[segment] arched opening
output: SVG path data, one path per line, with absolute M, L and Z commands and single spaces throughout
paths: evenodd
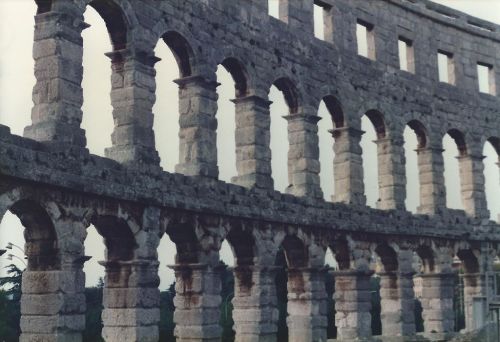
M 334 194 L 334 162 L 335 154 L 333 145 L 334 141 L 332 135 L 334 129 L 344 127 L 344 116 L 340 102 L 333 96 L 326 96 L 321 103 L 318 112 L 318 116 L 322 118 L 318 123 L 319 153 L 320 151 L 320 163 L 321 167 L 320 172 L 320 184 L 326 201 L 331 201 Z
M 444 151 L 443 155 L 444 165 L 444 170 L 446 193 L 446 199 L 447 207 L 453 209 L 458 209 L 463 210 L 464 206 L 462 200 L 459 162 L 457 158 L 467 155 L 467 149 L 463 133 L 455 129 L 450 129 L 443 139 L 443 147 Z
M 500 223 L 500 198 L 498 195 L 500 192 L 500 174 L 499 170 L 500 166 L 500 138 L 493 138 L 489 138 L 483 149 L 483 155 L 485 156 L 484 163 L 485 188 L 487 204 L 491 219 Z
M 100 341 L 102 332 L 102 321 L 101 317 L 103 308 L 103 300 L 104 278 L 105 274 L 104 267 L 99 263 L 105 260 L 105 246 L 103 237 L 98 232 L 94 225 L 90 225 L 87 229 L 87 235 L 84 242 L 84 248 L 85 254 L 91 258 L 84 263 L 83 271 L 85 274 L 85 292 L 86 306 L 85 329 L 83 336 L 83 341 Z
M 31 290 L 33 278 L 23 279 L 25 272 L 37 273 L 46 271 L 50 272 L 60 269 L 60 260 L 55 229 L 51 219 L 43 207 L 39 204 L 30 200 L 21 200 L 12 205 L 6 213 L 0 219 L 0 239 L 2 243 L 0 257 L 0 312 L 3 322 L 0 332 L 0 336 L 7 341 L 17 341 L 21 332 L 20 322 L 21 318 L 21 302 L 23 295 L 22 281 L 29 282 L 23 287 L 28 290 L 27 294 L 41 306 L 48 305 L 46 293 L 34 294 Z M 34 308 L 29 313 L 25 312 L 23 314 L 26 319 L 35 319 L 43 313 Z M 23 331 L 27 328 L 34 329 L 29 323 L 25 321 Z
M 289 148 L 288 129 L 287 121 L 282 117 L 297 113 L 298 109 L 298 103 L 297 92 L 292 82 L 286 78 L 280 78 L 273 83 L 269 93 L 269 98 L 272 103 L 270 107 L 271 127 L 270 131 L 271 133 L 270 139 L 272 176 L 274 183 L 274 188 L 279 191 L 284 192 L 290 185 L 289 177 L 288 152 Z
M 219 170 L 219 179 L 227 182 L 231 182 L 232 178 L 238 174 L 236 167 L 236 146 L 241 146 L 242 143 L 237 144 L 237 140 L 245 140 L 243 135 L 239 136 L 235 134 L 238 119 L 240 126 L 245 124 L 244 117 L 239 117 L 245 113 L 235 113 L 235 104 L 231 100 L 236 98 L 240 98 L 245 96 L 247 92 L 247 78 L 243 67 L 239 61 L 234 58 L 226 58 L 217 69 L 217 79 L 220 84 L 218 88 L 218 105 L 217 118 L 218 122 L 217 131 L 217 146 Z
M 335 281 L 334 276 L 331 272 L 327 272 L 325 279 L 325 288 L 327 296 L 327 339 L 335 339 L 337 336 L 337 328 L 335 324 L 335 302 L 334 298 L 335 290 Z M 332 271 L 337 271 L 339 268 L 337 261 L 333 252 L 331 248 L 327 248 L 325 255 L 325 267 Z
M 173 318 L 175 308 L 174 304 L 175 290 L 175 275 L 173 270 L 169 266 L 175 265 L 176 245 L 166 233 L 161 237 L 157 252 L 158 252 L 159 268 L 158 274 L 160 279 L 160 283 L 159 287 L 160 291 L 160 320 L 159 329 L 160 341 L 171 341 L 175 339 L 174 334 L 174 330 L 175 326 Z
M 365 133 L 362 138 L 360 144 L 363 151 L 363 168 L 367 172 L 364 172 L 364 178 L 366 201 L 367 205 L 375 208 L 380 197 L 379 191 L 378 152 L 377 144 L 375 142 L 386 137 L 386 129 L 382 114 L 375 110 L 370 110 L 365 113 L 361 120 L 361 125 L 362 129 Z
M 83 58 L 82 63 L 84 71 L 82 81 L 83 97 L 84 101 L 82 107 L 83 114 L 81 126 L 86 131 L 87 147 L 90 152 L 103 157 L 105 148 L 111 146 L 111 136 L 114 128 L 113 109 L 110 94 L 112 90 L 111 76 L 112 70 L 118 66 L 113 62 L 110 68 L 110 60 L 104 55 L 113 50 L 114 43 L 118 47 L 124 44 L 120 37 L 124 33 L 117 33 L 119 27 L 126 33 L 126 26 L 122 20 L 117 20 L 123 24 L 118 24 L 114 18 L 119 18 L 120 9 L 110 1 L 93 1 L 86 9 L 83 20 L 91 26 L 82 32 L 83 44 Z M 108 21 L 110 28 L 114 31 L 114 35 L 109 32 L 107 26 Z
M 418 155 L 418 150 L 426 148 L 427 144 L 427 133 L 425 128 L 418 120 L 410 120 L 404 130 L 404 139 L 405 143 L 404 148 L 406 163 L 406 190 L 407 198 L 406 196 L 405 206 L 407 210 L 416 213 L 418 208 L 420 205 L 420 193 L 421 189 L 420 182 L 420 173 L 424 170 L 420 170 Z
M 34 68 L 33 53 L 32 55 L 34 32 L 34 16 L 37 11 L 37 4 L 33 1 L 0 1 L 0 51 L 2 51 L 0 55 L 0 124 L 10 127 L 11 133 L 21 136 L 25 127 L 31 124 L 31 111 L 33 106 L 32 93 L 29 89 L 33 89 L 36 80 L 33 72 Z M 46 12 L 50 7 L 51 1 L 42 1 L 38 0 L 38 13 Z M 17 28 L 14 35 L 13 28 Z
M 155 65 L 156 75 L 156 101 L 153 108 L 153 113 L 155 113 L 153 128 L 155 132 L 155 145 L 160 157 L 160 164 L 163 169 L 170 172 L 174 172 L 175 168 L 179 161 L 179 137 L 180 127 L 179 123 L 180 113 L 180 97 L 181 91 L 178 86 L 174 81 L 180 78 L 184 78 L 192 75 L 193 52 L 187 40 L 180 34 L 173 31 L 169 31 L 164 34 L 161 40 L 155 47 L 155 55 L 162 60 Z

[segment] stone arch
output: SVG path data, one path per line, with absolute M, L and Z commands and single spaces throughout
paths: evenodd
M 462 263 L 463 268 L 465 273 L 479 273 L 480 271 L 480 266 L 479 261 L 477 257 L 472 249 L 459 249 L 456 254 Z
M 130 40 L 129 36 L 131 23 L 129 21 L 122 7 L 116 2 L 112 0 L 92 0 L 87 4 L 95 9 L 104 21 L 106 25 L 112 46 L 114 51 L 126 49 Z
M 379 258 L 380 259 L 380 263 L 383 268 L 383 272 L 394 272 L 398 270 L 399 266 L 398 261 L 398 257 L 396 251 L 390 246 L 386 242 L 381 244 L 377 245 L 374 251 Z
M 297 236 L 287 235 L 284 239 L 281 245 L 284 251 L 287 264 L 288 268 L 295 268 L 306 267 L 308 264 L 308 252 L 306 244 Z
M 180 77 L 187 77 L 193 74 L 194 55 L 194 51 L 186 38 L 178 32 L 170 30 L 164 33 L 161 37 L 165 43 L 171 50 L 177 62 L 179 70 Z
M 232 250 L 235 257 L 235 264 L 238 266 L 249 266 L 254 264 L 255 248 L 255 241 L 254 237 L 250 231 L 246 230 L 243 227 L 240 226 L 231 228 L 226 238 Z
M 342 105 L 338 98 L 332 95 L 328 95 L 323 98 L 324 102 L 329 113 L 330 113 L 334 128 L 341 128 L 345 126 L 345 120 L 344 113 L 342 107 Z
M 375 130 L 378 139 L 382 139 L 386 137 L 387 133 L 387 130 L 383 114 L 380 111 L 372 109 L 367 111 L 366 112 L 365 114 L 372 124 Z
M 455 142 L 457 146 L 459 153 L 460 157 L 461 156 L 467 155 L 467 145 L 464 133 L 457 129 L 451 129 L 447 131 L 447 133 Z
M 333 254 L 338 266 L 338 269 L 343 271 L 351 269 L 351 258 L 350 247 L 348 241 L 344 239 L 339 239 L 328 245 Z
M 166 233 L 170 238 L 172 242 L 174 242 L 176 246 L 176 253 L 175 260 L 176 264 L 192 264 L 200 262 L 200 249 L 201 247 L 195 231 L 191 223 L 174 220 L 169 223 Z
M 53 221 L 45 208 L 36 201 L 29 199 L 21 199 L 11 205 L 9 209 L 13 214 L 17 216 L 25 228 L 24 232 L 25 244 L 25 253 L 28 259 L 28 269 L 32 271 L 39 271 L 56 270 L 60 268 L 61 259 L 59 254 L 57 233 Z
M 299 108 L 299 97 L 297 88 L 295 84 L 289 78 L 285 77 L 280 77 L 273 82 L 274 86 L 283 93 L 284 97 L 289 109 L 289 114 L 294 114 L 298 112 Z
M 432 248 L 432 247 L 424 245 L 419 245 L 415 251 L 422 263 L 423 272 L 426 273 L 431 273 L 435 271 L 436 262 L 435 258 L 435 254 Z
M 42 14 L 48 12 L 50 12 L 52 8 L 52 1 L 54 0 L 35 0 L 35 2 L 37 6 L 37 13 L 35 14 Z
M 424 148 L 428 146 L 428 135 L 427 130 L 423 124 L 418 120 L 412 119 L 414 120 L 410 120 L 407 124 L 414 132 L 417 137 L 417 140 L 418 144 L 417 148 Z
M 134 252 L 137 246 L 134 235 L 130 226 L 127 221 L 122 218 L 110 215 L 104 215 L 100 216 L 95 216 L 91 221 L 100 235 L 104 238 L 104 243 L 106 247 L 106 259 L 108 262 L 133 260 L 134 256 Z
M 227 57 L 220 63 L 231 75 L 234 81 L 235 91 L 236 97 L 239 98 L 248 95 L 248 74 L 244 65 L 237 58 L 233 57 Z
M 487 139 L 487 143 L 488 141 L 493 147 L 497 153 L 500 162 L 500 138 L 496 137 L 491 137 Z

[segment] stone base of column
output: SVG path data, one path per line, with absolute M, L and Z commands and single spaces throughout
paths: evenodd
M 381 316 L 383 336 L 406 336 L 415 334 L 414 303 L 415 301 L 413 287 L 413 276 L 414 272 L 403 273 L 394 272 L 377 273 L 380 277 Z
M 159 337 L 158 323 L 160 318 L 160 311 L 159 307 L 160 295 L 158 288 L 159 281 L 157 273 L 158 264 L 140 260 L 122 262 L 99 262 L 106 267 L 105 287 L 103 291 L 103 303 L 104 309 L 102 313 L 103 328 L 102 335 L 106 342 L 149 342 L 158 341 Z
M 277 324 L 279 317 L 277 306 L 275 278 L 275 272 L 278 267 L 240 266 L 233 269 L 235 276 L 235 294 L 232 301 L 233 305 L 233 310 L 234 330 L 236 334 L 235 340 L 239 342 L 259 342 L 263 341 L 276 342 L 277 336 Z
M 21 305 L 21 332 L 20 341 L 61 342 L 82 341 L 81 333 L 85 328 L 85 312 L 84 277 L 83 272 L 63 271 L 32 271 L 26 270 L 23 274 Z
M 296 268 L 288 270 L 288 305 L 287 309 L 288 313 L 287 322 L 288 328 L 289 342 L 323 342 L 327 340 L 326 334 L 328 325 L 327 318 L 327 297 L 325 287 L 324 270 L 317 268 Z
M 423 310 L 422 314 L 424 321 L 424 329 L 426 334 L 431 333 L 452 333 L 454 330 L 454 309 L 453 305 L 454 291 L 454 286 L 456 273 L 448 273 L 422 274 L 422 297 L 421 301 Z
M 222 329 L 219 324 L 221 299 L 220 295 L 221 287 L 221 282 L 218 270 L 211 267 L 205 264 L 186 264 L 169 266 L 174 269 L 176 277 L 176 295 L 174 299 L 175 310 L 174 315 L 174 322 L 176 325 L 174 332 L 177 342 L 196 342 L 220 341 Z
M 336 312 L 335 319 L 337 330 L 337 339 L 340 341 L 354 341 L 372 338 L 371 319 L 371 298 L 370 279 L 373 273 L 372 271 L 355 271 L 349 270 L 347 271 L 337 271 L 333 272 L 335 280 L 335 308 Z
M 266 190 L 269 189 L 273 189 L 274 185 L 273 178 L 268 175 L 262 174 L 249 174 L 247 175 L 231 177 L 231 183 L 238 185 L 248 188 L 253 188 Z
M 141 169 L 141 167 L 147 169 L 148 172 L 155 171 L 159 171 L 162 169 L 159 165 L 160 159 L 156 150 L 149 148 L 142 147 L 138 146 L 113 146 L 105 149 L 105 153 L 106 157 L 114 160 L 120 163 L 130 167 Z

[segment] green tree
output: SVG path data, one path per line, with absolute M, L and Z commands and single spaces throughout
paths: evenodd
M 87 309 L 86 312 L 86 322 L 85 330 L 83 333 L 83 342 L 99 342 L 104 341 L 101 336 L 102 330 L 102 318 L 101 320 L 102 311 L 103 293 L 104 283 L 101 277 L 96 287 L 89 287 L 85 288 L 86 304 Z
M 4 342 L 17 342 L 20 334 L 20 303 L 22 283 L 22 273 L 23 271 L 13 264 L 6 267 L 7 269 L 7 276 L 0 278 L 0 339 Z

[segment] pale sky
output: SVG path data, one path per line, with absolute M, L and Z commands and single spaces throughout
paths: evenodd
M 30 123 L 31 91 L 34 84 L 32 50 L 34 16 L 36 9 L 33 0 L 0 0 L 0 123 L 9 126 L 14 134 L 22 135 L 23 129 Z M 82 126 L 86 131 L 89 149 L 93 154 L 103 155 L 104 148 L 111 145 L 110 136 L 113 125 L 109 96 L 110 88 L 110 63 L 103 53 L 111 51 L 104 22 L 93 9 L 89 8 L 85 14 L 85 21 L 92 26 L 84 31 L 84 77 L 82 85 L 84 92 L 83 119 Z M 161 41 L 154 52 L 163 60 L 157 64 L 157 100 L 154 108 L 156 145 L 161 157 L 161 165 L 167 171 L 173 171 L 178 158 L 178 120 L 177 85 L 171 81 L 178 77 L 177 65 L 167 46 Z M 234 86 L 230 75 L 220 67 L 217 73 L 218 81 L 222 84 L 219 88 L 218 141 L 220 178 L 228 182 L 236 173 L 234 149 L 234 105 L 228 100 L 234 97 Z M 271 110 L 271 148 L 273 153 L 272 166 L 276 189 L 282 191 L 287 185 L 286 165 L 287 137 L 286 121 L 280 117 L 289 112 L 280 92 L 274 87 L 270 90 Z M 318 113 L 323 119 L 319 124 L 321 175 L 321 186 L 328 201 L 333 193 L 333 139 L 327 131 L 333 127 L 323 103 Z M 366 131 L 362 143 L 364 158 L 365 176 L 366 195 L 370 206 L 375 206 L 378 195 L 376 167 L 376 157 L 375 135 L 370 123 L 364 119 L 362 128 Z M 488 143 L 485 148 L 485 168 L 487 194 L 492 218 L 496 219 L 500 211 L 499 198 L 500 184 L 496 153 Z M 490 21 L 500 23 L 500 0 L 442 0 L 436 1 Z M 452 139 L 444 138 L 446 179 L 449 207 L 461 208 L 458 180 L 458 164 L 454 157 L 458 154 Z M 418 183 L 416 159 L 413 150 L 416 146 L 416 138 L 409 129 L 405 135 L 406 141 L 408 210 L 414 211 L 418 203 Z M 92 226 L 86 241 L 86 254 L 93 257 L 85 266 L 88 285 L 94 285 L 103 272 L 97 261 L 105 259 L 103 241 Z M 14 215 L 7 213 L 0 225 L 0 248 L 11 242 L 23 247 L 22 226 Z M 166 236 L 159 247 L 161 289 L 165 288 L 174 280 L 173 273 L 165 266 L 174 262 L 175 245 Z M 226 242 L 221 253 L 221 258 L 229 265 L 233 264 L 232 254 Z M 0 261 L 0 277 L 4 274 L 4 266 L 10 263 L 4 256 Z M 271 11 L 275 16 L 277 0 L 271 2 Z M 332 264 L 331 256 L 327 262 Z

